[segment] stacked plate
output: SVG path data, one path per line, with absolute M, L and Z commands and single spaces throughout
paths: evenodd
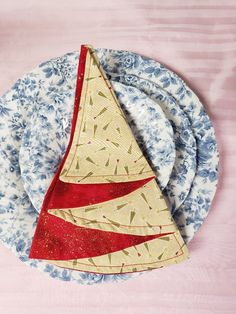
M 95 49 L 104 70 L 110 80 L 136 139 L 157 176 L 158 183 L 165 196 L 177 225 L 186 243 L 192 239 L 206 217 L 216 190 L 218 175 L 217 167 L 219 158 L 213 126 L 202 104 L 194 93 L 181 78 L 158 62 L 130 52 L 105 49 Z M 125 280 L 140 274 L 102 275 L 63 269 L 46 263 L 40 260 L 29 260 L 28 256 L 38 216 L 45 194 L 65 152 L 69 141 L 73 109 L 79 52 L 74 52 L 44 63 L 18 80 L 12 88 L 0 100 L 0 239 L 24 262 L 43 271 L 54 278 L 86 284 Z

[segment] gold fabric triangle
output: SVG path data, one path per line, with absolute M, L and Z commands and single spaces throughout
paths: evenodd
M 60 174 L 60 180 L 65 182 L 86 184 L 91 183 L 126 182 L 138 180 L 154 176 L 154 174 L 135 140 L 130 128 L 127 123 L 119 103 L 109 82 L 96 57 L 93 49 L 88 46 L 82 92 L 79 107 L 79 112 L 71 148 L 64 165 Z

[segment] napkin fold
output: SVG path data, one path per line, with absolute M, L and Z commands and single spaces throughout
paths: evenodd
M 155 175 L 139 147 L 131 131 L 111 85 L 105 74 L 93 48 L 88 45 L 82 45 L 79 62 L 70 140 L 66 152 L 57 172 L 46 194 L 33 239 L 29 257 L 35 259 L 42 259 L 61 267 L 90 272 L 109 274 L 143 271 L 181 262 L 188 257 L 188 250 L 176 226 L 155 179 Z

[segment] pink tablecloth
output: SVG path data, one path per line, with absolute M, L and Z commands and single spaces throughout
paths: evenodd
M 9 0 L 0 2 L 0 95 L 9 88 L 19 76 L 30 70 L 39 63 L 48 59 L 80 48 L 81 43 L 90 43 L 97 47 L 106 47 L 130 50 L 149 56 L 162 62 L 183 76 L 198 94 L 206 106 L 215 126 L 221 157 L 221 177 L 219 187 L 209 216 L 206 222 L 190 245 L 191 259 L 184 263 L 147 274 L 124 283 L 89 286 L 82 286 L 72 283 L 65 283 L 51 279 L 34 269 L 27 267 L 11 254 L 4 246 L 0 244 L 0 313 L 14 314 L 91 313 L 144 313 L 197 314 L 220 313 L 224 314 L 236 312 L 236 220 L 235 210 L 236 166 L 236 101 L 236 2 L 232 0 L 211 0 L 201 1 L 167 0 L 163 1 L 145 0 L 93 1 L 61 0 L 27 0 L 17 1 Z

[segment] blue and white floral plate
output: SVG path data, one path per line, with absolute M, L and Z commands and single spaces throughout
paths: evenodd
M 41 260 L 32 260 L 28 258 L 29 253 L 38 217 L 38 213 L 32 204 L 29 197 L 24 188 L 19 161 L 19 154 L 22 143 L 22 138 L 28 122 L 42 103 L 46 106 L 45 110 L 63 110 L 67 104 L 70 108 L 67 116 L 62 115 L 63 119 L 59 123 L 61 127 L 55 131 L 55 138 L 65 137 L 65 133 L 69 133 L 70 129 L 67 124 L 71 121 L 70 111 L 73 106 L 73 99 L 75 86 L 77 62 L 78 55 L 71 54 L 45 64 L 37 68 L 30 73 L 25 75 L 15 83 L 11 90 L 6 93 L 0 100 L 0 212 L 0 239 L 19 259 L 28 265 L 42 271 L 51 277 L 66 281 L 74 281 L 81 284 L 90 284 L 108 282 L 116 282 L 125 280 L 139 275 L 139 273 L 118 275 L 103 275 L 69 270 L 54 266 L 46 263 Z M 50 81 L 50 87 L 46 89 L 51 98 L 51 102 L 46 105 L 44 91 L 45 93 L 44 83 L 50 76 L 45 69 L 50 65 L 56 65 L 58 66 L 51 69 L 58 74 L 54 76 L 55 81 Z M 42 138 L 44 138 L 44 130 L 50 128 L 50 122 L 41 117 L 41 121 L 45 126 L 41 129 Z M 50 149 L 49 152 L 49 158 L 46 164 L 48 168 L 50 177 L 56 169 L 52 167 L 50 159 Z M 60 147 L 57 149 L 55 143 L 56 153 L 59 153 L 59 159 L 66 148 Z M 24 145 L 30 145 L 30 142 L 25 141 Z
M 45 186 L 48 186 L 66 148 L 70 127 L 76 78 L 76 72 L 79 53 L 75 52 L 42 64 L 32 72 L 19 79 L 10 91 L 5 94 L 0 101 L 0 174 L 2 179 L 0 183 L 0 238 L 22 261 L 47 273 L 52 277 L 64 280 L 74 280 L 82 284 L 91 284 L 98 282 L 126 280 L 139 274 L 109 275 L 98 275 L 62 269 L 37 260 L 29 260 L 28 255 L 38 216 L 36 208 L 39 204 L 32 205 L 29 196 L 26 192 L 24 186 L 31 179 L 26 176 L 22 181 L 20 166 L 24 169 L 23 164 L 19 162 L 19 151 L 22 158 L 25 147 L 32 147 L 32 135 L 28 129 L 28 122 L 36 115 L 41 128 L 41 145 L 47 152 L 48 158 L 40 162 L 40 151 L 33 153 L 35 162 L 33 172 L 38 172 L 42 166 L 47 168 L 48 172 L 43 171 L 38 173 L 39 179 L 45 181 Z M 163 90 L 169 94 L 188 118 L 197 140 L 198 157 L 197 174 L 194 178 L 191 190 L 184 195 L 185 200 L 175 213 L 175 218 L 186 240 L 190 240 L 203 221 L 206 215 L 215 191 L 217 179 L 217 170 L 218 156 L 213 129 L 203 108 L 196 96 L 189 90 L 181 79 L 161 65 L 156 62 L 125 51 L 115 51 L 103 49 L 97 49 L 99 57 L 107 73 L 115 81 L 123 82 L 122 76 L 133 75 L 160 86 Z M 48 146 L 47 138 L 48 130 L 52 130 L 52 135 L 55 140 L 52 145 Z M 37 200 L 37 195 L 42 197 L 45 190 L 33 191 L 31 198 Z M 52 128 L 56 118 L 58 122 L 59 128 Z M 55 162 L 55 156 L 59 157 L 56 165 L 52 163 L 52 155 Z M 174 119 L 171 123 L 175 134 Z M 127 69 L 135 71 L 129 74 Z M 36 113 L 40 107 L 41 114 Z M 149 98 L 153 98 L 144 91 Z M 55 115 L 48 114 L 55 111 Z M 180 175 L 185 172 L 184 168 Z

